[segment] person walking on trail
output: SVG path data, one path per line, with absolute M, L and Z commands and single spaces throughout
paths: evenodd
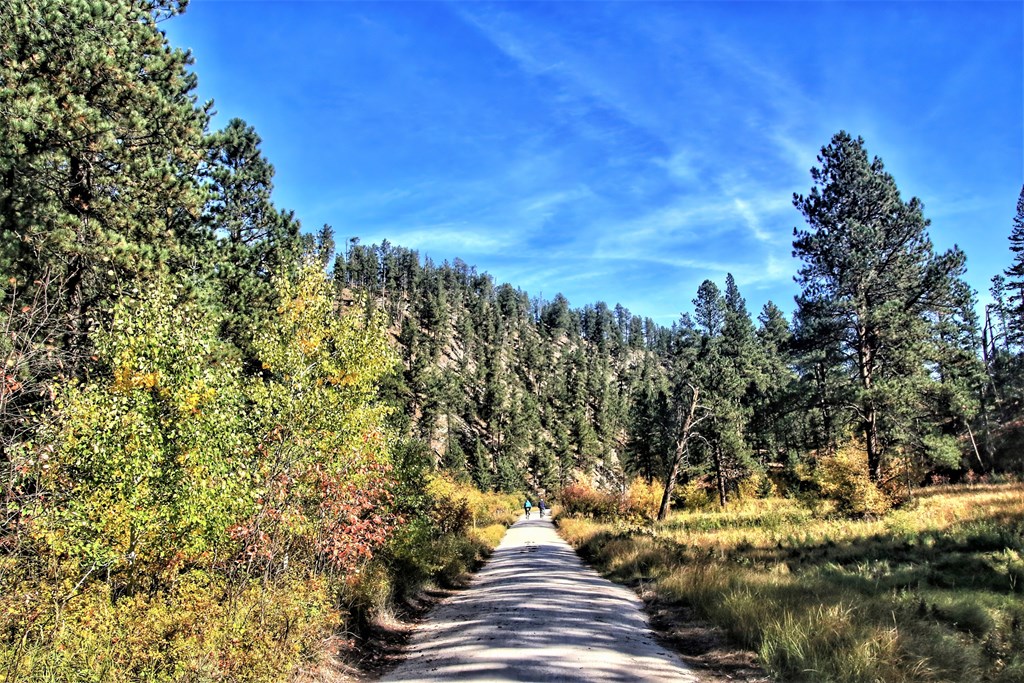
M 531 514 L 532 504 L 528 497 L 526 498 L 524 504 L 525 518 L 529 519 Z

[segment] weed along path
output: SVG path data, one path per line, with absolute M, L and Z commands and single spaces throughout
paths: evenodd
M 520 519 L 510 529 L 484 568 L 473 579 L 469 588 L 437 606 L 425 622 L 414 633 L 405 660 L 381 681 L 586 681 L 590 682 L 667 681 L 694 683 L 699 679 L 678 658 L 655 641 L 634 592 L 610 582 L 582 563 L 572 548 L 557 535 L 549 519 Z

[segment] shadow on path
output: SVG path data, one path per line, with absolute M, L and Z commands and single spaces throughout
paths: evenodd
M 658 645 L 649 629 L 638 598 L 630 590 L 607 581 L 582 563 L 574 551 L 556 534 L 549 519 L 521 519 L 512 526 L 486 566 L 476 576 L 467 590 L 440 605 L 415 634 L 405 661 L 382 681 L 490 680 L 501 681 L 697 681 L 696 676 L 672 653 Z

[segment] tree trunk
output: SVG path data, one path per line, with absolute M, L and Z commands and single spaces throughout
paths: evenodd
M 822 432 L 817 440 L 817 447 L 822 450 L 833 447 L 834 422 L 833 417 L 833 413 L 830 406 L 827 391 L 827 372 L 824 363 L 817 363 L 814 372 L 818 388 L 818 405 L 822 415 Z
M 865 434 L 868 462 L 869 478 L 876 483 L 882 481 L 882 473 L 881 466 L 882 462 L 880 448 L 878 441 L 877 412 L 872 402 L 865 402 L 863 427 Z
M 993 367 L 997 353 L 995 331 L 990 316 L 990 307 L 986 305 L 985 312 L 985 321 L 982 331 L 982 352 L 988 383 L 988 387 L 990 388 L 997 407 L 1002 403 L 1002 399 L 999 388 L 994 378 Z
M 720 507 L 725 507 L 727 496 L 724 469 L 724 465 L 721 448 L 716 446 L 714 450 L 717 489 L 719 497 Z
M 677 479 L 682 456 L 679 451 L 679 446 L 681 442 L 677 442 L 676 452 L 673 457 L 672 462 L 665 484 L 663 495 L 658 514 L 658 520 L 662 521 L 666 518 L 670 508 L 671 500 L 671 493 L 675 486 Z
M 868 461 L 869 478 L 874 482 L 881 482 L 881 467 L 882 461 L 880 447 L 878 440 L 877 410 L 874 399 L 867 395 L 862 402 L 862 428 L 864 432 Z M 860 325 L 858 329 L 858 362 L 861 385 L 866 394 L 870 394 L 873 384 L 873 372 L 875 348 L 872 344 L 872 332 L 866 326 Z
M 985 466 L 983 461 L 973 432 L 968 421 L 964 420 L 975 455 L 983 474 L 985 471 Z M 984 405 L 982 405 L 982 411 L 984 411 Z
M 698 405 L 699 389 L 693 386 L 693 394 L 688 413 L 679 432 L 665 485 L 662 499 L 658 514 L 658 520 L 662 521 L 666 518 L 670 508 L 672 494 L 678 477 L 680 466 L 687 450 L 690 433 L 693 427 L 696 410 Z

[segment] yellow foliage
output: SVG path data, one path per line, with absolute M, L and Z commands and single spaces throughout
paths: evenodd
M 506 533 L 507 527 L 505 524 L 497 523 L 487 525 L 475 528 L 469 531 L 469 535 L 474 539 L 486 547 L 492 549 L 498 545 Z
M 161 383 L 161 374 L 159 371 L 147 372 L 140 372 L 123 364 L 114 369 L 114 382 L 111 388 L 112 392 L 122 393 L 140 389 L 150 390 L 159 387 Z
M 755 471 L 739 483 L 739 497 L 742 499 L 765 498 L 770 498 L 778 495 L 778 488 L 768 475 L 763 472 Z
M 433 501 L 454 503 L 465 501 L 472 517 L 473 527 L 485 526 L 497 523 L 507 526 L 514 522 L 518 515 L 518 498 L 513 495 L 489 492 L 482 492 L 472 485 L 458 482 L 449 475 L 442 473 L 436 473 L 431 476 L 425 488 L 427 494 Z
M 836 502 L 841 511 L 858 515 L 876 515 L 883 514 L 891 508 L 891 502 L 870 478 L 869 474 L 866 448 L 860 441 L 851 441 L 833 453 L 820 453 L 816 459 L 814 471 L 807 475 L 816 485 L 822 495 Z
M 201 571 L 181 574 L 172 590 L 116 597 L 105 582 L 90 582 L 41 630 L 47 637 L 21 643 L 0 644 L 0 666 L 12 680 L 39 680 L 170 681 L 174 680 L 258 682 L 280 680 L 281 671 L 290 671 L 320 648 L 323 639 L 338 629 L 344 615 L 335 608 L 328 587 L 316 579 L 286 576 L 271 582 L 258 581 L 234 586 Z M 41 603 L 12 600 L 0 596 L 1 626 L 27 626 L 36 620 Z M 32 594 L 53 600 L 67 595 L 70 588 L 44 583 L 32 587 Z
M 647 483 L 642 477 L 636 477 L 629 485 L 626 492 L 626 505 L 628 512 L 652 521 L 656 518 L 663 495 L 664 487 L 658 482 Z
M 706 478 L 697 478 L 690 481 L 682 487 L 677 487 L 675 499 L 681 502 L 681 507 L 690 510 L 702 510 L 717 506 L 717 501 L 711 485 Z

